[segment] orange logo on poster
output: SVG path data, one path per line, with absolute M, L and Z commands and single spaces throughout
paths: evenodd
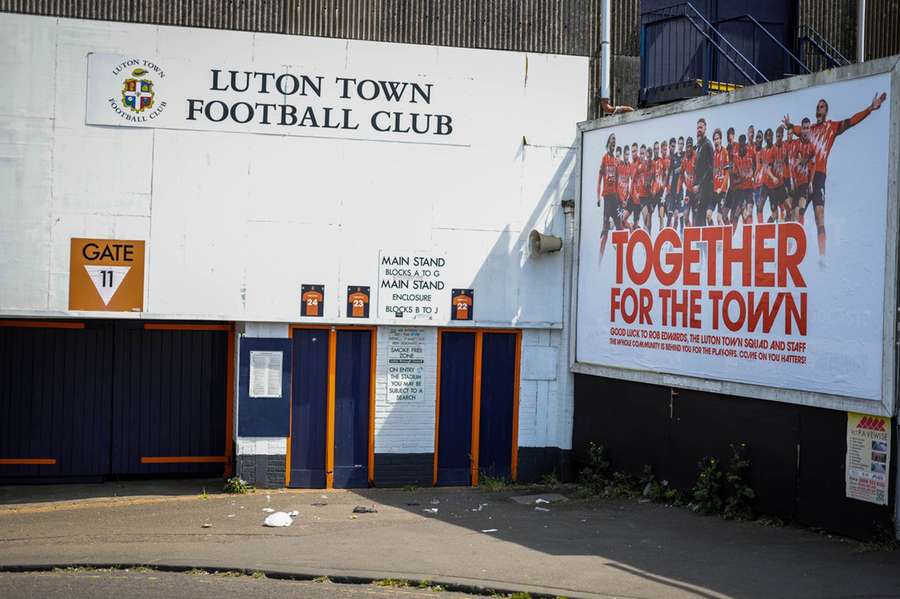
M 120 240 L 72 238 L 70 248 L 69 291 L 69 310 L 90 311 L 127 311 L 138 312 L 143 311 L 144 258 L 145 242 L 141 240 Z
M 457 295 L 453 301 L 457 320 L 468 320 L 469 312 L 472 302 L 472 298 L 467 295 Z
M 351 316 L 353 317 L 360 318 L 365 316 L 365 311 L 366 305 L 369 301 L 368 294 L 361 292 L 355 292 L 348 297 L 351 307 Z
M 319 316 L 319 306 L 323 299 L 323 294 L 316 290 L 313 290 L 303 293 L 302 300 L 306 307 L 306 316 Z

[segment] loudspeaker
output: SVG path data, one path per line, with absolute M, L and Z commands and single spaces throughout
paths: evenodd
M 545 235 L 536 230 L 532 230 L 529 235 L 529 243 L 530 253 L 533 255 L 555 252 L 561 250 L 563 245 L 563 240 L 559 237 L 551 235 Z

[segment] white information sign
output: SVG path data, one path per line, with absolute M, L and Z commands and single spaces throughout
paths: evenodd
M 384 140 L 445 145 L 466 145 L 467 128 L 457 115 L 462 107 L 471 105 L 470 77 L 455 77 L 442 72 L 423 73 L 420 67 L 404 67 L 400 61 L 374 69 L 348 71 L 317 67 L 301 68 L 277 60 L 249 65 L 179 59 L 159 59 L 151 56 L 90 53 L 88 57 L 88 90 L 86 122 L 91 125 L 264 133 L 280 135 L 328 137 L 350 139 Z
M 891 425 L 890 418 L 848 412 L 847 427 L 846 482 L 846 497 L 886 506 L 888 502 L 888 483 L 890 468 Z
M 420 320 L 447 319 L 443 312 L 450 307 L 450 289 L 443 279 L 446 263 L 445 257 L 422 252 L 398 252 L 380 251 L 379 257 L 378 312 L 379 318 L 395 321 L 399 319 Z
M 250 369 L 249 398 L 282 398 L 282 375 L 283 351 L 250 351 Z
M 400 327 L 389 327 L 388 332 L 388 357 L 387 402 L 409 402 L 424 401 L 424 392 L 425 332 L 422 328 Z

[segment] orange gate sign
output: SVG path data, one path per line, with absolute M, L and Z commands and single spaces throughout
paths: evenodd
M 143 311 L 145 251 L 145 242 L 141 240 L 119 240 L 71 238 L 69 288 L 69 310 L 94 311 Z

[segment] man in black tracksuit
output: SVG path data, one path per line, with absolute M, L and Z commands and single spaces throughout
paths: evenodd
M 694 190 L 700 209 L 700 214 L 704 216 L 713 205 L 715 201 L 713 190 L 713 147 L 706 135 L 707 124 L 704 118 L 700 118 L 697 122 L 696 156 L 694 168 Z M 698 222 L 693 224 L 697 226 Z

